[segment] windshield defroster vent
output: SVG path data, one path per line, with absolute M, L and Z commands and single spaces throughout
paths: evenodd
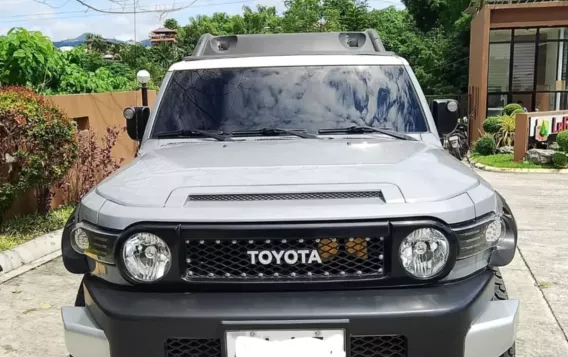
M 347 192 L 315 192 L 293 193 L 279 193 L 245 194 L 224 194 L 202 195 L 190 195 L 188 198 L 189 201 L 275 201 L 310 200 L 346 199 L 380 199 L 384 201 L 383 195 L 381 191 L 349 191 Z

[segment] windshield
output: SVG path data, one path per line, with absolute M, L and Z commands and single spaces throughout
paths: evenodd
M 162 99 L 155 121 L 152 137 L 156 137 L 161 133 L 182 130 L 212 130 L 227 133 L 265 128 L 295 129 L 317 134 L 319 129 L 345 128 L 352 126 L 370 126 L 400 132 L 427 132 L 426 121 L 409 75 L 402 65 L 377 66 L 323 66 L 188 70 L 173 72 Z

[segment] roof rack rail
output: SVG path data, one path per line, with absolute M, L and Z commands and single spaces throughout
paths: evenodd
M 269 34 L 216 36 L 205 34 L 201 36 L 191 56 L 184 60 L 194 60 L 198 57 L 233 57 L 257 55 L 340 54 L 393 54 L 386 51 L 378 34 L 373 28 L 362 32 L 338 32 L 316 33 L 291 33 Z

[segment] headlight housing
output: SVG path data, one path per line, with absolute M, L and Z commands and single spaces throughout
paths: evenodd
M 412 231 L 401 243 L 399 249 L 399 255 L 401 263 L 407 273 L 415 278 L 422 279 L 429 279 L 434 277 L 444 270 L 450 254 L 450 243 L 444 234 L 440 231 L 434 228 L 422 228 Z
M 458 259 L 462 259 L 467 258 L 485 251 L 494 248 L 505 235 L 507 228 L 503 216 L 493 214 L 467 226 L 455 228 L 453 229 L 457 236 L 460 248 L 459 252 Z
M 71 226 L 68 233 L 64 233 L 64 240 L 68 240 L 72 249 L 79 254 L 85 255 L 97 261 L 108 264 L 115 264 L 113 247 L 119 235 L 118 231 L 109 230 L 98 227 L 85 222 L 80 222 Z
M 159 237 L 151 233 L 143 232 L 134 234 L 125 241 L 122 247 L 121 257 L 124 268 L 129 277 L 136 282 L 145 283 L 155 282 L 163 278 L 169 271 L 171 267 L 172 257 L 171 252 L 167 244 Z

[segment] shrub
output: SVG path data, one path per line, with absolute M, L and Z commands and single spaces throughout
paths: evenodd
M 498 147 L 503 146 L 512 146 L 514 142 L 515 129 L 516 125 L 516 121 L 514 117 L 508 116 L 501 116 L 500 119 L 500 126 L 498 131 L 495 136 L 496 141 Z
M 520 113 L 524 113 L 526 112 L 522 109 L 516 109 L 511 113 L 510 117 L 511 115 L 513 118 L 517 115 L 516 114 Z
M 64 176 L 75 160 L 77 155 L 77 145 L 75 139 L 75 130 L 74 126 L 61 110 L 51 102 L 31 90 L 20 87 L 1 87 L 0 94 L 0 167 L 8 170 L 0 170 L 0 202 L 0 215 L 9 208 L 17 197 L 29 189 L 35 188 L 38 201 L 38 211 L 43 214 L 49 211 L 52 195 L 51 186 Z
M 493 134 L 497 133 L 500 127 L 500 125 L 501 117 L 495 116 L 491 117 L 488 117 L 483 123 L 483 129 L 486 133 Z
M 64 178 L 60 181 L 59 186 L 69 203 L 77 202 L 94 187 L 94 186 L 120 167 L 124 159 L 114 159 L 112 156 L 112 150 L 121 131 L 119 127 L 114 126 L 106 128 L 106 134 L 102 139 L 94 132 L 85 130 L 80 132 L 78 136 L 78 157 L 75 163 Z
M 496 145 L 495 140 L 492 136 L 488 135 L 485 135 L 478 139 L 476 143 L 475 144 L 474 150 L 481 155 L 489 155 L 493 154 L 496 150 Z
M 556 143 L 557 141 L 558 145 L 562 151 L 567 152 L 568 152 L 568 130 L 565 130 L 557 134 Z
M 568 163 L 568 158 L 564 152 L 555 152 L 553 155 L 552 159 L 553 165 L 556 168 L 565 168 Z
M 503 114 L 507 116 L 511 116 L 514 111 L 519 109 L 524 112 L 523 107 L 520 105 L 516 103 L 513 103 L 509 104 L 504 107 Z

